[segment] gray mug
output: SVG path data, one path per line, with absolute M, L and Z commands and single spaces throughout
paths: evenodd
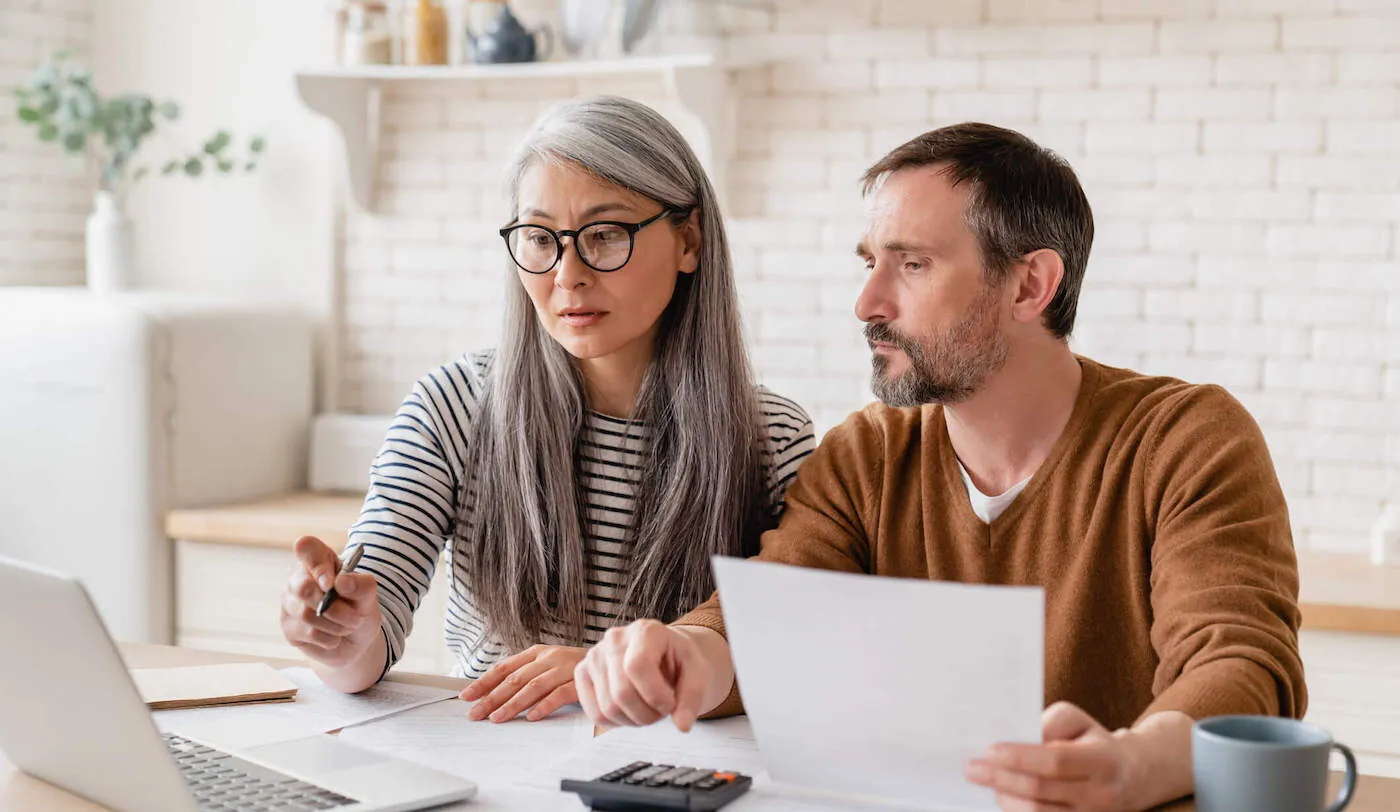
M 1258 716 L 1221 716 L 1198 721 L 1192 729 L 1193 766 L 1197 812 L 1340 812 L 1350 803 L 1357 783 L 1357 763 L 1351 750 L 1318 726 L 1288 719 Z M 1339 797 L 1328 807 L 1326 796 L 1331 750 L 1338 749 L 1346 760 L 1346 775 Z

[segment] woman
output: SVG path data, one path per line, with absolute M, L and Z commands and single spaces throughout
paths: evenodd
M 473 353 L 422 378 L 404 401 L 372 469 L 370 490 L 349 544 L 366 548 L 355 573 L 340 573 L 335 553 L 311 536 L 297 541 L 300 566 L 284 594 L 281 625 L 287 639 L 313 660 L 326 684 L 353 693 L 374 684 L 398 658 L 441 551 L 446 547 L 451 591 L 445 639 L 457 658 L 456 673 L 477 680 L 463 692 L 476 719 L 542 718 L 575 699 L 573 668 L 608 628 L 639 618 L 674 619 L 713 591 L 710 556 L 754 554 L 760 534 L 781 512 L 782 492 L 813 445 L 811 421 L 798 405 L 754 385 L 745 349 L 729 251 L 713 190 L 693 153 L 673 127 L 651 109 L 630 100 L 607 97 L 561 105 L 531 129 L 508 177 L 514 219 L 502 230 L 516 283 L 509 286 L 505 331 L 496 351 Z M 339 596 L 321 618 L 313 609 L 333 583 Z

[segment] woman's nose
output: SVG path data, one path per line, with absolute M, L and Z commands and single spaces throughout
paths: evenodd
M 576 249 L 573 237 L 565 237 L 561 242 L 563 248 L 555 278 L 555 285 L 564 290 L 571 290 L 585 286 L 591 282 L 594 271 L 583 262 Z

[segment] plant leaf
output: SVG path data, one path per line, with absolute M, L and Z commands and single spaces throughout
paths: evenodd
M 58 127 L 52 123 L 44 122 L 39 129 L 39 137 L 41 141 L 49 142 L 57 140 L 59 133 Z
M 170 175 L 178 171 L 181 167 L 181 163 L 177 160 L 169 160 L 164 165 L 161 170 L 162 175 Z
M 64 149 L 71 153 L 82 153 L 86 146 L 86 133 L 79 131 L 70 131 L 63 136 L 61 142 Z
M 216 156 L 230 145 L 232 139 L 230 134 L 226 131 L 219 131 L 216 135 L 210 138 L 204 145 L 204 152 L 212 156 Z
M 192 157 L 187 160 L 184 164 L 184 170 L 187 176 L 194 178 L 198 177 L 203 173 L 204 165 L 200 159 Z
M 260 154 L 266 149 L 266 139 L 260 136 L 252 139 L 249 146 L 250 152 L 254 154 Z
M 222 159 L 217 162 L 217 167 L 220 173 L 228 173 L 232 171 L 235 165 L 233 161 L 224 159 Z
M 253 162 L 249 162 L 245 164 L 244 169 L 246 173 L 251 173 L 257 169 L 257 163 Z
M 18 112 L 18 116 L 21 121 L 32 123 L 40 121 L 42 117 L 39 111 L 31 108 L 21 107 Z
M 162 116 L 168 120 L 173 121 L 179 117 L 181 111 L 179 105 L 173 102 L 167 102 L 159 106 L 159 111 Z

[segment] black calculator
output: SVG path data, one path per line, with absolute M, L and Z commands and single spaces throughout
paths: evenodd
M 738 773 L 638 761 L 589 781 L 566 779 L 561 782 L 561 790 L 576 793 L 591 809 L 606 812 L 647 812 L 655 810 L 690 810 L 694 812 L 717 810 L 746 792 L 752 784 L 752 778 Z

